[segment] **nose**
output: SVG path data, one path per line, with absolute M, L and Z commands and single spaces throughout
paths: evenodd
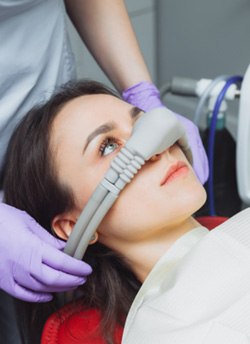
M 150 162 L 154 162 L 159 160 L 161 156 L 161 154 L 156 154 L 152 156 L 149 160 Z
M 153 155 L 149 160 L 151 162 L 153 162 L 158 161 L 161 157 L 163 155 L 167 153 L 169 155 L 173 147 L 174 149 L 175 145 L 174 143 L 173 145 L 168 148 L 163 152 L 158 154 Z

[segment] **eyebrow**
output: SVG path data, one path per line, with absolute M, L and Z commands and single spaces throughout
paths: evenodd
M 109 132 L 117 128 L 117 125 L 113 122 L 108 122 L 98 127 L 91 133 L 88 136 L 86 140 L 86 144 L 85 144 L 83 149 L 83 153 L 85 152 L 88 146 L 93 139 L 102 134 L 108 133 Z M 135 122 L 142 110 L 137 107 L 134 107 L 130 109 L 129 114 L 131 118 L 133 123 Z

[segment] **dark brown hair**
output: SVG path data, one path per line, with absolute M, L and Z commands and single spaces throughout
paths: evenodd
M 23 119 L 12 136 L 5 159 L 3 184 L 6 203 L 23 210 L 28 213 L 49 232 L 51 232 L 51 220 L 57 215 L 71 209 L 74 205 L 74 199 L 71 189 L 67 186 L 60 184 L 54 167 L 53 160 L 49 147 L 51 127 L 54 119 L 62 107 L 69 101 L 80 96 L 95 94 L 106 94 L 118 97 L 115 92 L 99 83 L 91 81 L 69 82 L 62 87 L 44 104 L 34 107 Z M 80 301 L 86 308 L 94 307 L 101 311 L 102 315 L 101 329 L 107 343 L 113 343 L 113 332 L 117 323 L 123 325 L 130 306 L 140 286 L 139 282 L 125 263 L 122 258 L 102 244 L 98 243 L 89 247 L 83 260 L 93 266 L 93 272 L 82 287 L 82 295 Z M 25 323 L 20 327 L 26 330 L 24 343 L 39 343 L 43 324 L 48 315 L 56 308 L 55 303 L 52 302 L 48 305 L 35 305 L 22 302 L 18 302 L 21 306 L 22 312 L 26 309 Z M 43 316 L 40 308 L 44 308 Z M 41 320 L 39 325 L 37 318 Z

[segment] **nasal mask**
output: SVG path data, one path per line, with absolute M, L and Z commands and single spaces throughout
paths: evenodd
M 161 153 L 177 142 L 182 149 L 190 163 L 192 164 L 192 154 L 186 136 L 184 128 L 173 113 L 165 108 L 158 108 L 142 114 L 135 123 L 130 137 L 125 145 L 116 156 L 112 162 L 102 181 L 99 183 L 77 221 L 70 235 L 65 247 L 64 252 L 78 259 L 82 259 L 89 244 L 99 225 L 107 213 L 119 196 L 120 193 L 133 178 L 144 164 L 155 155 Z

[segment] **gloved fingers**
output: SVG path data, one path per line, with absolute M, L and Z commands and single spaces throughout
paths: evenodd
M 27 288 L 29 284 L 32 290 L 42 292 L 60 292 L 74 289 L 80 285 L 84 284 L 86 282 L 86 278 L 84 277 L 79 278 L 79 277 L 69 275 L 66 273 L 60 271 L 56 271 L 45 265 L 43 265 L 39 273 L 35 273 L 35 274 L 23 280 L 23 285 Z
M 164 106 L 160 98 L 160 93 L 157 87 L 151 82 L 142 81 L 123 91 L 122 94 L 123 99 L 127 102 L 135 106 L 136 106 L 144 111 L 149 111 L 155 108 Z
M 48 245 L 45 245 L 43 249 L 42 256 L 42 262 L 51 268 L 72 275 L 80 277 L 85 277 L 92 273 L 92 269 L 89 265 L 82 261 L 74 258 L 60 251 L 56 250 L 52 247 Z
M 28 214 L 29 228 L 39 239 L 40 239 L 44 242 L 58 249 L 58 250 L 62 250 L 65 246 L 66 243 L 63 241 L 56 238 L 52 235 L 40 225 L 31 217 Z
M 31 261 L 30 259 L 29 269 L 23 270 L 22 265 L 16 264 L 13 268 L 13 273 L 14 285 L 13 290 L 16 285 L 29 290 L 36 292 L 41 292 L 46 293 L 70 290 L 75 288 L 80 285 L 84 284 L 86 281 L 86 277 L 71 275 L 54 269 L 42 263 L 41 258 L 41 252 L 37 251 L 32 257 Z
M 12 231 L 18 229 L 18 234 L 21 229 L 23 234 L 27 232 L 29 235 L 29 231 L 35 235 L 36 239 L 40 240 L 39 239 L 56 248 L 62 250 L 66 243 L 54 237 L 49 233 L 41 226 L 28 214 L 24 211 L 15 208 L 6 204 L 0 203 L 0 221 L 2 224 L 6 220 L 8 220 L 8 228 L 11 223 Z M 11 218 L 11 222 L 10 221 Z
M 49 293 L 46 292 L 38 293 L 17 284 L 16 285 L 15 283 L 14 288 L 12 295 L 17 298 L 24 301 L 31 302 L 48 302 L 52 300 L 53 298 L 53 296 Z
M 197 176 L 202 184 L 203 184 L 207 181 L 209 172 L 208 159 L 203 145 L 201 141 L 197 138 L 196 142 L 193 143 L 191 147 L 193 155 L 193 168 L 196 173 Z
M 200 136 L 198 128 L 192 123 L 193 127 L 195 128 L 190 128 L 187 131 L 188 138 L 190 146 L 192 151 L 193 159 L 193 168 L 197 176 L 202 184 L 203 184 L 207 181 L 209 172 L 208 161 L 207 155 Z
M 175 113 L 175 114 L 182 124 L 184 125 L 188 139 L 190 147 L 191 147 L 193 158 L 193 168 L 197 176 L 202 184 L 203 184 L 207 181 L 209 172 L 208 163 L 208 159 L 201 139 L 198 128 L 193 122 L 186 118 L 182 116 Z
M 70 257 L 58 250 L 42 242 L 41 244 L 36 246 L 34 250 L 28 256 L 26 250 L 23 250 L 22 254 L 19 255 L 19 261 L 14 264 L 12 268 L 12 272 L 13 278 L 16 284 L 30 290 L 46 292 L 51 292 L 72 289 L 82 284 L 86 281 L 86 276 L 92 269 L 86 264 Z M 77 269 L 70 267 L 71 262 L 76 263 Z M 70 266 L 63 272 L 64 263 Z M 47 259 L 52 265 L 46 264 Z M 89 268 L 84 270 L 85 266 Z M 45 260 L 43 257 L 45 253 Z M 49 259 L 46 255 L 48 253 Z M 75 274 L 76 271 L 79 275 Z M 52 264 L 56 261 L 56 264 Z

